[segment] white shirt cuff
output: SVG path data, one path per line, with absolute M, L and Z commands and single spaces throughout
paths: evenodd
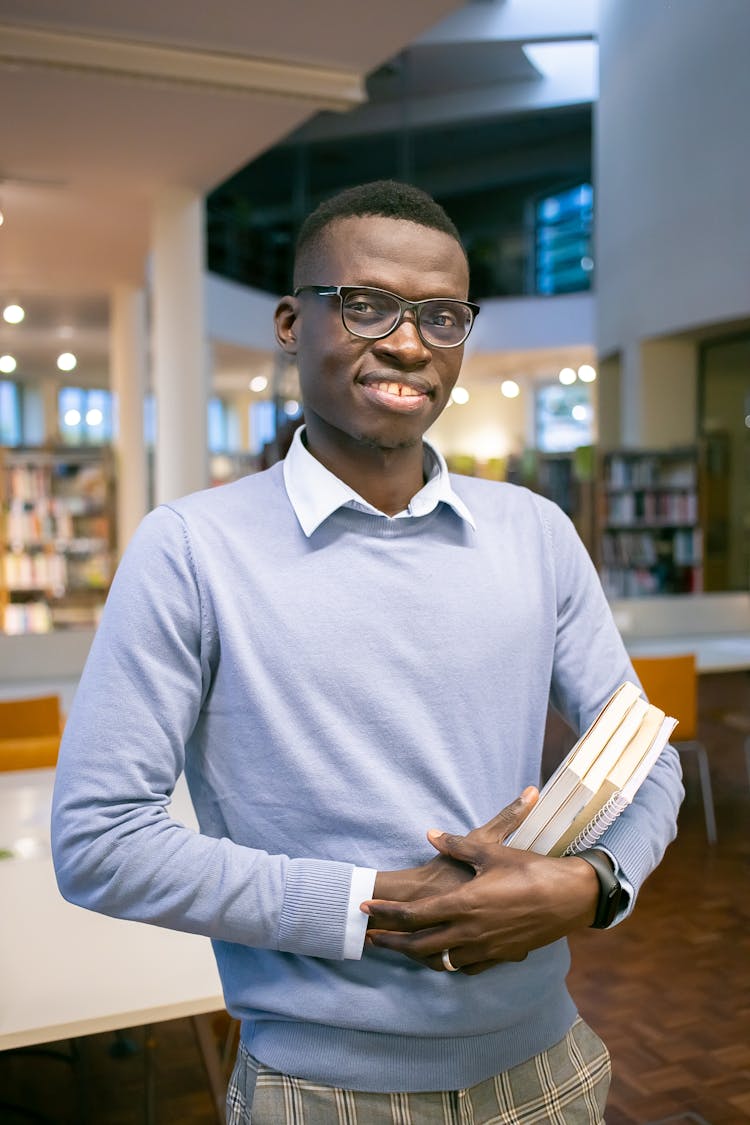
M 345 959 L 359 960 L 362 956 L 368 920 L 368 916 L 359 909 L 361 903 L 372 898 L 377 870 L 355 867 L 353 869 L 349 897 L 343 955 Z

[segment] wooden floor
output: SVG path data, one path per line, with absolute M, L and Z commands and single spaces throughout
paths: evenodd
M 670 1125 L 739 1125 L 750 1120 L 750 792 L 740 736 L 721 727 L 711 716 L 722 708 L 750 707 L 750 675 L 704 677 L 701 682 L 702 735 L 710 750 L 720 842 L 713 850 L 706 845 L 697 781 L 689 758 L 685 764 L 688 795 L 680 817 L 680 834 L 662 864 L 646 884 L 633 917 L 611 932 L 588 931 L 574 938 L 571 988 L 583 1014 L 609 1045 L 613 1057 L 614 1075 L 606 1125 L 639 1125 L 668 1121 Z M 152 1028 L 156 1119 L 160 1125 L 211 1125 L 216 1120 L 191 1024 L 179 1019 Z M 134 1054 L 113 1058 L 114 1037 L 105 1034 L 79 1041 L 93 1125 L 131 1125 L 144 1119 L 144 1030 L 128 1032 L 137 1050 Z M 75 1085 L 72 1068 L 54 1059 L 0 1053 L 0 1101 L 13 1100 L 46 1115 L 45 1119 L 61 1125 L 76 1121 Z M 1 1125 L 17 1125 L 34 1119 L 0 1108 Z

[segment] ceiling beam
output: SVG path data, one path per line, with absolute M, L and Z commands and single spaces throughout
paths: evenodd
M 344 110 L 364 102 L 366 95 L 363 78 L 357 72 L 343 68 L 313 65 L 282 59 L 273 59 L 173 47 L 109 37 L 49 30 L 0 23 L 0 63 L 55 69 L 160 83 L 172 86 L 218 90 L 235 95 L 260 94 L 312 102 L 317 107 Z

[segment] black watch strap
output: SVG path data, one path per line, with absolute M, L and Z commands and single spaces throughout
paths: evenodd
M 612 923 L 618 912 L 623 893 L 621 884 L 612 867 L 611 863 L 606 855 L 598 850 L 585 850 L 576 854 L 591 865 L 596 872 L 600 887 L 599 898 L 595 918 L 592 924 L 592 928 L 606 928 Z

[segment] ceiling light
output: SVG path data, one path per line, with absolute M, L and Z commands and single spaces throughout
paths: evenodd
M 572 409 L 571 413 L 574 420 L 581 422 L 587 419 L 589 412 L 587 406 L 583 404 L 576 404 Z
M 584 364 L 578 367 L 578 377 L 584 382 L 589 383 L 595 381 L 597 377 L 597 373 L 594 367 L 588 364 Z
M 0 358 L 0 372 L 6 374 L 10 374 L 15 371 L 17 364 L 16 359 L 11 355 L 2 355 Z
M 564 385 L 571 385 L 576 381 L 577 375 L 574 369 L 567 367 L 561 370 L 558 377 L 560 382 Z
M 24 309 L 19 304 L 8 304 L 3 311 L 3 318 L 7 323 L 12 324 L 20 323 L 24 319 L 25 313 Z
M 249 389 L 254 392 L 259 393 L 265 390 L 268 385 L 268 380 L 266 376 L 262 375 L 258 375 L 251 379 L 248 385 Z
M 68 352 L 64 352 L 59 355 L 57 359 L 57 365 L 58 369 L 65 372 L 72 371 L 77 365 L 77 360 L 75 354 Z
M 81 421 L 81 414 L 77 409 L 71 408 L 66 411 L 64 415 L 64 421 L 65 425 L 72 427 L 79 425 Z
M 453 388 L 450 398 L 457 404 L 461 405 L 465 404 L 469 401 L 470 395 L 468 391 L 463 387 L 457 386 Z
M 501 393 L 508 398 L 516 398 L 520 393 L 520 388 L 517 382 L 513 380 L 504 380 L 501 384 Z
M 289 417 L 295 417 L 298 413 L 300 408 L 298 400 L 290 399 L 285 402 L 283 407 L 284 411 Z
M 101 425 L 103 418 L 103 412 L 98 408 L 90 408 L 85 415 L 86 424 L 93 427 Z

